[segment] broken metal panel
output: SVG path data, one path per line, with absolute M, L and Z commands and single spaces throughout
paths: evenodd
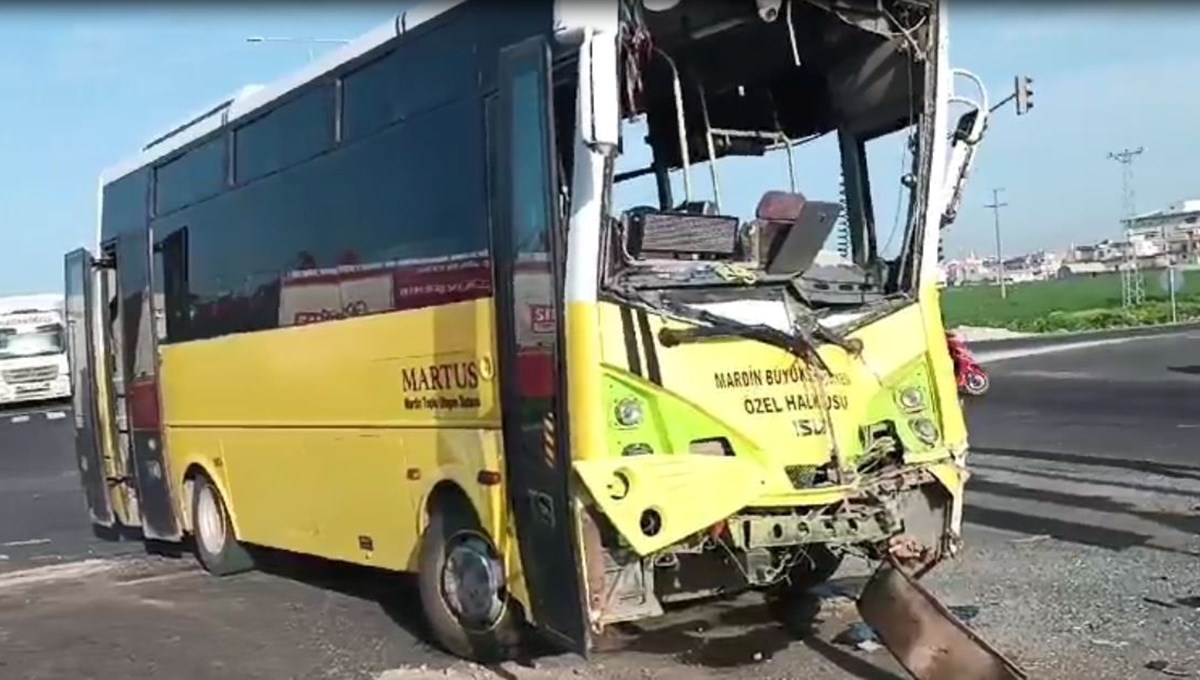
M 873 506 L 853 506 L 842 509 L 833 514 L 808 517 L 781 515 L 738 515 L 729 520 L 731 539 L 735 547 L 744 550 L 760 548 L 780 548 L 813 543 L 842 544 L 884 541 L 903 527 L 894 503 L 886 503 Z
M 858 608 L 863 620 L 877 632 L 880 639 L 902 666 L 918 680 L 1012 680 L 1028 678 L 1027 674 L 976 634 L 913 579 L 891 558 L 880 565 L 859 596 Z

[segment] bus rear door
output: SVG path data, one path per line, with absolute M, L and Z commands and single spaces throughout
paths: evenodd
M 565 648 L 583 654 L 588 648 L 588 627 L 580 567 L 579 528 L 569 492 L 570 461 L 563 362 L 563 273 L 565 245 L 559 222 L 557 173 L 549 47 L 539 36 L 505 48 L 500 55 L 498 111 L 492 122 L 498 194 L 492 237 L 499 362 L 507 484 L 533 620 L 537 627 Z
M 161 413 L 159 383 L 158 333 L 160 324 L 155 303 L 156 283 L 152 274 L 150 232 L 136 229 L 118 234 L 116 241 L 117 290 L 120 303 L 121 339 L 123 347 L 119 348 L 123 374 L 125 409 L 129 426 L 128 438 L 144 536 L 151 539 L 176 540 L 181 537 L 181 528 L 175 510 L 161 429 Z
M 65 307 L 68 360 L 72 388 L 73 416 L 76 457 L 92 522 L 97 525 L 109 528 L 114 526 L 114 513 L 108 487 L 108 472 L 105 464 L 97 404 L 95 352 L 94 275 L 96 265 L 93 256 L 85 249 L 78 249 L 65 255 Z

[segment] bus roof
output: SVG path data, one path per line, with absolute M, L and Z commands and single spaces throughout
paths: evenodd
M 248 85 L 214 106 L 209 106 L 162 134 L 155 136 L 142 150 L 102 172 L 100 180 L 101 187 L 134 171 L 153 163 L 205 135 L 229 123 L 242 119 L 286 94 L 422 24 L 460 4 L 465 0 L 428 0 L 414 8 L 397 14 L 393 19 L 380 25 L 349 43 L 311 62 L 303 68 L 268 85 Z

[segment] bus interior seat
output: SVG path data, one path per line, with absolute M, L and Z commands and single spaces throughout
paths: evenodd
M 809 201 L 800 192 L 766 191 L 756 207 L 756 225 L 753 251 L 754 259 L 769 275 L 792 275 L 802 273 L 811 267 L 831 234 L 841 209 L 838 203 Z
M 635 259 L 728 259 L 737 255 L 740 220 L 736 217 L 716 214 L 715 205 L 707 206 L 699 202 L 674 210 L 643 209 L 642 205 L 625 213 L 624 243 L 626 252 Z

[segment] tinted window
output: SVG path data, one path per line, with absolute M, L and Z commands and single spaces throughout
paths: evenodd
M 103 190 L 102 201 L 102 237 L 107 240 L 119 233 L 145 228 L 148 214 L 149 169 L 142 169 L 106 185 Z
M 165 315 L 165 331 L 166 339 L 173 341 L 183 340 L 189 337 L 188 319 L 190 306 L 189 302 L 190 296 L 188 281 L 188 247 L 187 227 L 182 227 L 167 235 L 155 245 L 155 273 L 156 293 L 161 294 L 165 309 L 159 311 Z
M 166 234 L 187 225 L 186 251 L 174 255 L 186 259 L 186 295 L 170 294 L 172 303 L 192 305 L 187 317 L 188 336 L 198 338 L 430 304 L 431 297 L 408 298 L 414 259 L 435 259 L 486 251 L 488 243 L 482 101 L 469 97 L 312 159 L 156 221 L 155 233 Z M 421 287 L 450 282 L 464 299 L 486 293 L 476 273 L 467 291 L 459 274 L 420 271 L 415 275 Z M 437 302 L 452 301 L 443 295 Z
M 335 91 L 332 85 L 323 85 L 281 105 L 265 115 L 237 129 L 234 136 L 235 158 L 235 179 L 240 185 L 308 159 L 330 148 L 334 144 Z
M 346 76 L 343 82 L 343 135 L 345 139 L 361 138 L 397 121 L 408 119 L 473 92 L 477 86 L 476 55 L 468 32 L 469 26 L 461 24 L 439 28 L 403 45 L 387 55 Z
M 157 168 L 155 172 L 155 209 L 157 214 L 164 214 L 215 195 L 225 188 L 227 176 L 226 136 L 222 135 Z
M 509 135 L 512 165 L 509 169 L 512 185 L 512 216 L 516 252 L 537 252 L 545 249 L 541 241 L 548 232 L 550 214 L 546 211 L 546 199 L 550 192 L 551 177 L 547 163 L 549 157 L 544 110 L 545 91 L 544 74 L 535 70 L 529 70 L 515 76 L 512 84 L 513 96 Z

